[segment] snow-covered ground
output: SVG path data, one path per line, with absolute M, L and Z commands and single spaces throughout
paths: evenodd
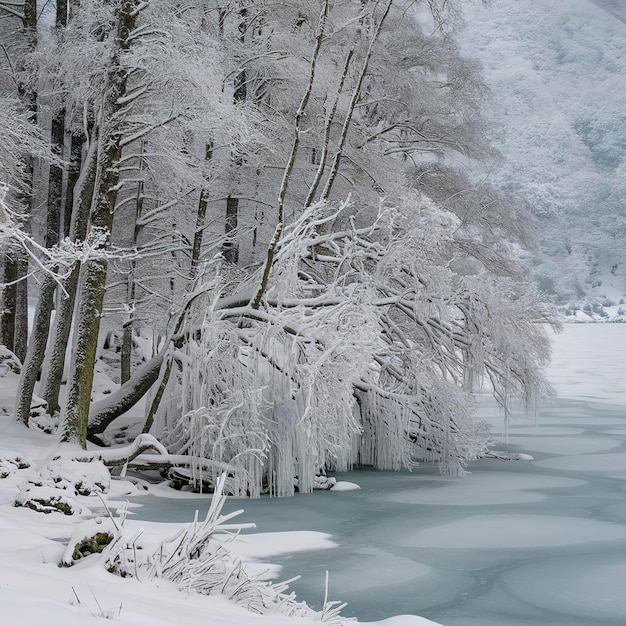
M 251 612 L 220 595 L 209 596 L 180 590 L 180 585 L 162 578 L 152 578 L 142 575 L 123 578 L 105 570 L 104 554 L 90 554 L 69 567 L 59 567 L 72 534 L 82 527 L 106 528 L 110 523 L 107 508 L 113 512 L 122 507 L 126 497 L 142 493 L 136 485 L 126 480 L 113 480 L 106 495 L 73 496 L 67 499 L 69 505 L 81 513 L 65 515 L 57 511 L 45 513 L 14 505 L 19 494 L 45 474 L 57 449 L 54 437 L 30 430 L 14 422 L 11 416 L 18 376 L 0 367 L 0 516 L 0 610 L 2 623 L 29 626 L 75 626 L 113 622 L 130 626 L 204 625 L 209 626 L 272 626 L 320 623 L 323 615 L 302 607 L 297 616 L 281 614 L 278 610 L 271 609 L 263 615 Z M 244 538 L 229 542 L 226 546 L 230 552 L 244 560 L 246 571 L 253 575 L 266 571 L 268 577 L 277 572 L 271 565 L 254 563 L 259 559 L 269 562 L 274 555 L 332 548 L 335 544 L 326 533 L 310 532 L 246 533 Z M 124 536 L 132 537 L 141 531 L 140 545 L 146 550 L 178 532 L 182 525 L 127 520 L 124 524 Z M 425 626 L 435 623 L 416 616 L 398 616 L 378 623 L 387 626 Z M 160 484 L 152 492 L 165 500 L 185 496 Z M 95 464 L 93 472 L 83 469 L 88 478 L 101 479 L 102 466 Z M 48 485 L 36 487 L 44 498 L 60 491 Z M 342 624 L 344 620 L 332 614 L 327 623 Z

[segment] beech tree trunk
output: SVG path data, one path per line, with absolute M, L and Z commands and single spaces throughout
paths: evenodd
M 164 350 L 137 368 L 130 380 L 103 401 L 93 406 L 88 428 L 86 432 L 89 437 L 103 433 L 110 423 L 134 406 L 148 391 L 158 379 L 164 356 Z
M 196 217 L 196 223 L 192 248 L 191 259 L 191 267 L 190 276 L 192 280 L 195 278 L 200 260 L 206 214 L 208 202 L 208 192 L 204 190 L 201 190 Z
M 89 260 L 81 270 L 81 280 L 76 318 L 72 371 L 69 383 L 67 404 L 63 418 L 60 439 L 65 442 L 75 442 L 85 449 L 98 337 L 103 304 L 108 263 L 105 258 Z M 125 94 L 128 75 L 122 65 L 121 56 L 130 46 L 129 35 L 135 27 L 139 3 L 135 0 L 123 0 L 119 9 L 117 26 L 117 48 L 113 56 L 107 76 L 107 89 L 102 108 L 99 139 L 100 151 L 98 162 L 98 185 L 90 215 L 91 229 L 97 228 L 106 236 L 100 248 L 106 250 L 109 244 L 114 209 L 117 199 L 119 176 L 118 165 L 122 150 L 121 144 L 122 130 L 119 126 L 119 115 L 123 107 L 121 100 Z
M 196 216 L 196 222 L 191 257 L 190 277 L 192 281 L 196 277 L 201 256 L 202 245 L 204 232 L 206 215 L 209 195 L 208 190 L 202 189 L 200 194 Z M 205 147 L 205 160 L 210 161 L 213 157 L 213 141 L 209 140 Z
M 28 344 L 28 284 L 27 280 L 28 270 L 28 258 L 22 253 L 17 254 L 17 281 L 15 295 L 15 331 L 13 353 L 23 362 L 26 356 Z
M 41 287 L 32 330 L 25 357 L 18 388 L 15 413 L 16 419 L 28 426 L 31 404 L 35 386 L 43 362 L 50 330 L 50 320 L 54 304 L 56 282 L 51 275 L 45 275 Z M 49 248 L 57 244 L 64 236 L 63 212 L 64 180 L 67 185 L 67 177 L 62 166 L 51 162 L 48 182 L 47 215 L 46 222 L 45 245 Z M 52 118 L 51 133 L 51 143 L 53 151 L 60 157 L 64 156 L 65 137 L 65 110 L 61 110 Z M 57 2 L 56 27 L 61 28 L 67 26 L 67 0 Z
M 77 262 L 64 282 L 64 291 L 58 299 L 49 357 L 42 387 L 42 396 L 48 406 L 48 410 L 51 415 L 60 410 L 59 397 L 65 365 L 66 353 L 70 335 L 81 264 Z M 70 195 L 73 199 L 72 219 L 70 225 L 70 238 L 74 241 L 83 241 L 86 236 L 88 217 L 95 184 L 97 150 L 96 149 L 96 138 L 92 137 L 89 149 L 79 175 L 74 174 L 70 171 L 68 182 L 77 179 Z
M 307 85 L 294 119 L 293 134 L 293 142 L 287 163 L 285 167 L 278 196 L 277 211 L 277 223 L 273 237 L 268 246 L 263 271 L 258 288 L 250 303 L 254 309 L 258 309 L 266 291 L 277 248 L 284 229 L 284 207 L 287 190 L 298 152 L 301 136 L 301 124 L 306 113 L 306 109 L 313 90 L 313 86 L 318 58 L 320 54 L 329 11 L 329 0 L 325 0 L 321 10 L 316 37 L 316 42 L 309 68 L 309 76 Z
M 15 412 L 16 419 L 28 426 L 32 397 L 37 378 L 44 358 L 50 325 L 50 316 L 53 308 L 56 283 L 53 277 L 46 275 L 40 289 L 40 293 L 35 315 L 35 320 L 27 352 L 22 369 L 17 392 Z
M 237 240 L 238 218 L 238 213 L 239 199 L 228 195 L 226 210 L 225 231 L 226 239 L 223 248 L 223 254 L 225 259 L 230 263 L 237 264 L 239 259 L 239 248 Z
M 4 275 L 3 279 L 4 285 L 2 289 L 1 299 L 0 320 L 0 344 L 5 345 L 9 350 L 13 351 L 14 347 L 15 329 L 15 296 L 16 286 L 14 281 L 17 279 L 17 264 L 14 256 L 10 254 L 3 255 Z
M 17 280 L 12 301 L 13 309 L 8 315 L 12 318 L 13 330 L 13 345 L 9 347 L 23 363 L 26 355 L 28 342 L 28 286 L 26 278 L 28 274 L 28 259 L 25 252 L 20 251 L 11 257 L 11 262 L 15 263 L 15 268 L 10 268 L 9 273 L 15 272 L 15 280 Z M 24 0 L 22 21 L 24 35 L 29 50 L 34 51 L 37 44 L 37 0 Z M 37 113 L 37 95 L 28 83 L 20 81 L 18 85 L 18 93 L 25 106 L 29 109 L 35 120 Z M 33 169 L 33 156 L 28 156 L 26 163 L 25 185 L 28 190 L 24 195 L 23 205 L 28 208 L 28 215 L 24 222 L 27 226 L 32 207 Z
M 63 167 L 51 162 L 48 180 L 48 194 L 45 245 L 49 248 L 57 244 L 63 235 L 61 223 L 63 184 Z M 59 114 L 55 115 L 52 121 L 51 136 L 51 143 L 54 151 L 57 155 L 62 156 L 65 136 L 65 112 L 61 111 Z

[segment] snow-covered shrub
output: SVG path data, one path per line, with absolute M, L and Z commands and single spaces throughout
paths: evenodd
M 101 554 L 114 540 L 119 539 L 121 525 L 116 524 L 112 518 L 106 519 L 97 518 L 85 522 L 76 527 L 71 536 L 66 549 L 61 560 L 62 565 L 68 567 L 72 565 L 77 561 L 91 554 Z
M 11 372 L 14 374 L 20 374 L 22 365 L 19 359 L 4 345 L 0 345 L 0 377 L 4 377 L 7 373 Z
M 14 453 L 8 453 L 0 450 L 0 478 L 6 478 L 17 471 L 31 467 L 31 462 L 25 458 Z
M 87 462 L 61 456 L 49 462 L 41 473 L 41 479 L 43 484 L 56 487 L 57 489 L 68 490 L 73 494 L 86 496 L 98 493 L 107 493 L 109 489 L 111 480 L 109 471 L 101 461 L 95 459 Z
M 45 486 L 40 486 L 29 484 L 17 494 L 14 504 L 17 507 L 26 507 L 38 512 L 49 514 L 55 512 L 60 512 L 66 515 L 82 515 L 88 513 L 88 510 L 83 507 L 74 499 L 66 495 L 61 491 L 53 487 Z
M 297 601 L 294 592 L 287 593 L 288 582 L 275 584 L 250 575 L 239 557 L 234 556 L 226 545 L 243 529 L 253 527 L 253 524 L 233 524 L 227 523 L 243 511 L 222 515 L 225 498 L 223 493 L 227 476 L 223 474 L 217 480 L 210 507 L 204 520 L 199 522 L 197 514 L 195 520 L 173 537 L 160 543 L 156 549 L 150 552 L 138 545 L 139 533 L 129 536 L 121 525 L 97 526 L 91 523 L 75 532 L 63 559 L 70 564 L 76 559 L 73 550 L 85 540 L 90 546 L 96 536 L 105 533 L 114 534 L 114 539 L 102 550 L 107 570 L 122 576 L 161 578 L 173 581 L 184 591 L 210 595 L 219 594 L 255 613 L 277 612 L 290 616 L 305 616 L 336 625 L 348 623 L 352 619 L 340 617 L 339 610 L 345 605 L 326 601 L 322 613 L 316 614 L 306 603 Z

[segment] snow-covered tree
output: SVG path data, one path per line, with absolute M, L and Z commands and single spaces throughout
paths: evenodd
M 21 219 L 26 230 L 31 217 L 34 187 L 34 163 L 36 151 L 24 149 L 33 130 L 27 128 L 37 114 L 37 94 L 35 82 L 25 63 L 25 57 L 34 51 L 37 43 L 37 11 L 36 0 L 25 0 L 21 6 L 0 5 L 1 12 L 8 15 L 8 26 L 3 24 L 7 42 L 3 47 L 2 76 L 0 80 L 0 103 L 5 107 L 4 118 L 0 122 L 8 122 L 8 126 L 0 130 L 0 138 L 6 141 L 0 166 L 10 176 L 2 181 L 10 185 L 17 209 L 22 215 Z M 27 288 L 28 260 L 22 250 L 2 254 L 2 263 L 6 286 L 2 290 L 2 309 L 1 338 L 22 360 L 25 356 L 28 336 L 28 292 Z
M 487 433 L 471 422 L 468 393 L 483 376 L 489 378 L 500 401 L 519 393 L 530 406 L 544 389 L 538 367 L 546 362 L 545 337 L 539 324 L 551 318 L 516 261 L 516 242 L 506 236 L 511 225 L 518 224 L 513 238 L 523 239 L 520 221 L 498 215 L 493 197 L 474 202 L 479 211 L 468 216 L 470 203 L 451 202 L 459 217 L 420 194 L 390 194 L 374 220 L 363 227 L 359 222 L 373 209 L 355 204 L 350 212 L 322 203 L 313 205 L 292 223 L 285 218 L 285 201 L 303 135 L 302 123 L 314 88 L 328 14 L 323 3 L 303 96 L 293 122 L 294 139 L 279 191 L 277 226 L 263 266 L 245 282 L 230 286 L 216 269 L 198 315 L 189 315 L 188 339 L 172 358 L 180 364 L 180 378 L 170 379 L 171 397 L 158 425 L 171 446 L 233 465 L 236 493 L 258 494 L 265 483 L 277 495 L 292 493 L 294 475 L 301 490 L 311 490 L 314 473 L 328 467 L 344 469 L 355 461 L 396 468 L 409 465 L 414 458 L 440 461 L 445 471 L 458 472 L 462 463 L 484 452 Z M 359 76 L 353 84 L 352 100 L 357 103 L 364 82 Z M 342 128 L 349 127 L 354 110 L 348 106 Z M 369 66 L 370 46 L 364 49 L 361 68 Z M 340 132 L 336 154 L 344 153 L 345 140 Z M 450 181 L 439 193 L 458 193 Z M 331 165 L 326 173 L 330 182 L 336 171 Z
M 56 96 L 45 101 L 84 144 L 73 194 L 69 237 L 51 258 L 72 261 L 63 267 L 65 298 L 60 296 L 42 388 L 51 411 L 56 411 L 70 325 L 75 324 L 67 403 L 62 413 L 61 439 L 84 445 L 87 437 L 101 442 L 109 425 L 147 394 L 145 432 L 151 431 L 178 455 L 187 454 L 194 481 L 216 480 L 212 472 L 227 470 L 229 491 L 255 497 L 265 489 L 280 496 L 313 489 L 317 474 L 362 463 L 384 468 L 410 467 L 416 460 L 437 461 L 445 473 L 459 473 L 466 462 L 484 453 L 489 439 L 484 425 L 473 423 L 471 393 L 486 379 L 503 405 L 520 395 L 529 407 L 547 390 L 540 371 L 548 356 L 544 325 L 551 315 L 525 274 L 521 249 L 527 242 L 523 216 L 486 186 L 475 186 L 458 171 L 458 162 L 488 154 L 480 112 L 481 82 L 473 65 L 462 60 L 448 28 L 449 2 L 354 2 L 350 0 L 291 3 L 205 0 L 185 5 L 158 0 L 111 0 L 73 4 L 68 22 L 57 27 L 55 53 L 37 63 Z M 120 388 L 99 403 L 91 402 L 94 367 L 105 330 L 123 335 Z M 19 417 L 26 421 L 41 357 L 57 275 L 42 285 L 29 366 L 24 369 Z M 153 356 L 140 365 L 129 358 L 133 334 L 143 324 L 152 327 Z

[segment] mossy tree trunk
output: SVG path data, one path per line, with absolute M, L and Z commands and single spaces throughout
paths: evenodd
M 129 36 L 135 27 L 139 4 L 136 0 L 124 0 L 119 3 L 116 38 L 116 48 L 110 63 L 107 75 L 107 88 L 100 119 L 98 171 L 98 184 L 90 212 L 90 228 L 99 230 L 103 237 L 99 246 L 103 252 L 109 247 L 114 210 L 117 200 L 119 179 L 119 164 L 122 148 L 122 99 L 125 94 L 128 74 L 123 66 L 123 55 L 130 45 Z M 108 263 L 105 257 L 88 260 L 82 267 L 74 334 L 72 370 L 68 388 L 68 399 L 62 421 L 61 441 L 77 443 L 85 449 L 98 337 L 102 312 Z
M 60 410 L 59 397 L 65 365 L 67 346 L 69 341 L 80 273 L 80 263 L 77 261 L 63 284 L 64 292 L 58 300 L 49 355 L 41 393 L 48 406 L 49 413 L 53 414 Z M 97 150 L 96 149 L 96 138 L 92 136 L 90 148 L 87 152 L 83 165 L 73 188 L 72 219 L 70 225 L 70 237 L 72 241 L 84 241 L 86 234 L 91 200 L 93 195 L 95 184 Z M 76 177 L 71 176 L 70 180 Z
M 43 362 L 50 330 L 50 322 L 57 280 L 50 274 L 44 276 L 40 289 L 40 293 L 28 346 L 26 351 L 17 394 L 15 413 L 16 418 L 28 426 L 31 403 L 35 385 Z M 51 163 L 48 184 L 48 197 L 46 222 L 45 245 L 49 248 L 57 244 L 64 235 L 64 226 L 62 222 L 63 185 L 67 177 L 60 163 Z M 53 118 L 51 128 L 51 141 L 52 149 L 59 157 L 63 157 L 65 140 L 65 110 L 61 110 Z M 59 29 L 67 26 L 67 1 L 58 0 L 56 25 Z M 27 299 L 27 292 L 21 296 Z
M 49 322 L 54 302 L 54 296 L 56 284 L 54 279 L 48 275 L 43 281 L 35 314 L 35 320 L 27 352 L 21 372 L 16 399 L 15 416 L 17 420 L 28 426 L 32 397 L 37 378 L 44 358 L 49 332 L 50 323 Z

